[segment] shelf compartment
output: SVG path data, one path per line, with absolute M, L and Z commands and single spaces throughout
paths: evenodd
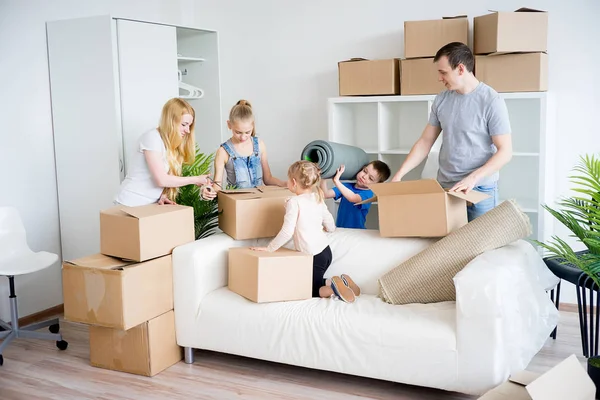
M 332 109 L 330 118 L 331 130 L 331 141 L 341 143 L 366 149 L 370 149 L 369 152 L 375 153 L 378 148 L 377 133 L 377 122 L 378 116 L 377 103 L 338 103 L 331 104 Z
M 540 139 L 541 119 L 532 116 L 541 116 L 542 99 L 535 98 L 529 99 L 506 99 L 505 102 L 509 113 L 512 136 L 513 151 L 517 154 L 539 154 L 540 148 Z
M 385 153 L 389 151 L 396 151 L 410 149 L 419 138 L 428 120 L 428 101 L 418 101 L 416 102 L 386 102 L 379 103 L 379 120 L 380 152 Z M 388 153 L 391 154 L 405 154 L 403 153 Z

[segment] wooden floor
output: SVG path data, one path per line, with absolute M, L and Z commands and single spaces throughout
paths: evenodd
M 88 331 L 85 325 L 61 322 L 61 330 L 65 340 L 69 341 L 69 348 L 62 353 L 52 343 L 30 340 L 16 340 L 9 345 L 4 354 L 4 366 L 0 367 L 0 400 L 25 399 L 31 400 L 46 399 L 200 399 L 391 399 L 397 400 L 414 399 L 472 399 L 476 397 L 430 389 L 283 365 L 210 352 L 200 351 L 196 352 L 196 362 L 190 366 L 182 362 L 151 378 L 90 367 L 89 362 Z M 576 354 L 584 365 L 585 360 L 582 356 L 577 314 L 562 311 L 557 340 L 548 339 L 546 344 L 527 369 L 538 372 L 547 370 L 571 354 Z

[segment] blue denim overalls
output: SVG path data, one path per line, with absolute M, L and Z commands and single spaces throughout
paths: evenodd
M 234 185 L 238 188 L 251 188 L 263 185 L 263 178 L 258 137 L 252 137 L 253 145 L 253 153 L 248 157 L 241 157 L 234 148 L 231 139 L 228 140 L 221 145 L 227 152 L 230 157 L 228 164 L 232 162 L 235 177 L 231 177 L 229 173 L 227 175 L 227 180 L 229 185 Z M 235 182 L 231 182 L 231 178 L 235 178 Z M 226 170 L 228 170 L 227 166 L 226 164 Z

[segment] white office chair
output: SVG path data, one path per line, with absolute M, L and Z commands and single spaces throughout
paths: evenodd
M 25 338 L 55 340 L 57 347 L 61 350 L 65 350 L 68 344 L 59 333 L 59 323 L 58 318 L 29 325 L 21 328 L 18 324 L 18 313 L 14 282 L 14 276 L 35 272 L 49 267 L 58 260 L 58 255 L 42 251 L 35 253 L 29 247 L 26 240 L 26 232 L 18 212 L 14 207 L 0 207 L 0 275 L 8 277 L 10 293 L 9 298 L 10 302 L 11 324 L 6 323 L 0 319 L 0 326 L 3 330 L 0 335 L 3 340 L 0 344 L 0 365 L 3 365 L 3 351 L 14 338 Z M 48 326 L 51 333 L 36 332 L 37 330 Z

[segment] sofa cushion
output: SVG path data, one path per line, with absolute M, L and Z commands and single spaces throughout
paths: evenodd
M 379 288 L 378 279 L 384 274 L 427 247 L 439 239 L 431 238 L 387 238 L 381 237 L 378 230 L 371 230 L 340 228 L 336 228 L 335 232 L 327 233 L 333 257 L 332 263 L 324 275 L 327 278 L 344 273 L 350 275 L 355 282 L 360 286 L 363 293 L 368 294 L 379 295 Z M 268 244 L 271 238 L 257 240 L 255 245 L 262 246 Z M 284 246 L 293 250 L 293 244 L 291 240 Z
M 393 304 L 426 303 L 455 300 L 454 276 L 472 260 L 483 252 L 501 247 L 531 234 L 531 226 L 528 216 L 522 212 L 514 201 L 508 200 L 481 216 L 441 239 L 387 273 L 379 280 L 381 291 L 381 297 L 387 302 Z
M 338 300 L 314 298 L 309 300 L 256 304 L 224 288 L 209 293 L 202 301 L 197 322 L 197 342 L 205 349 L 312 368 L 366 376 L 364 371 L 370 371 L 368 376 L 426 386 L 448 386 L 456 382 L 456 313 L 454 301 L 426 305 L 418 304 L 399 307 L 384 303 L 380 298 L 372 295 L 362 295 L 351 305 Z
M 328 278 L 335 275 L 346 274 L 350 275 L 356 283 L 360 286 L 363 293 L 377 295 L 379 291 L 378 279 L 400 263 L 415 255 L 436 241 L 438 239 L 420 238 L 387 238 L 381 237 L 378 230 L 366 230 L 337 228 L 335 232 L 329 234 L 333 258 L 332 264 L 326 272 L 325 277 Z

